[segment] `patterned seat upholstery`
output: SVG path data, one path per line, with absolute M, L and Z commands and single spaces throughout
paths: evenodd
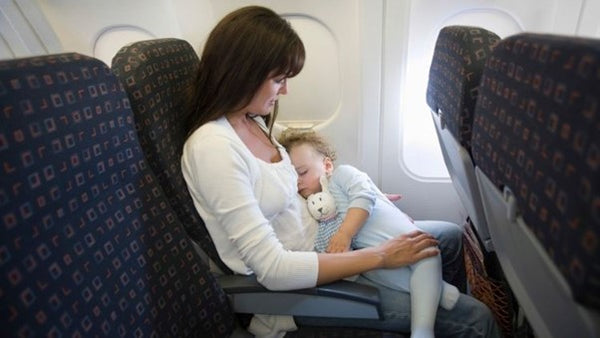
M 75 337 L 108 336 L 164 337 L 187 336 L 220 337 L 229 335 L 233 326 L 233 318 L 227 298 L 194 250 L 143 155 L 136 133 L 128 99 L 121 85 L 101 61 L 77 53 L 0 61 L 0 161 L 2 165 L 0 183 L 0 301 L 1 305 L 0 331 L 4 337 L 64 336 Z
M 475 112 L 472 145 L 473 156 L 491 235 L 501 264 L 516 296 L 539 336 L 550 337 L 585 337 L 600 336 L 600 282 L 600 86 L 600 40 L 547 35 L 520 34 L 502 40 L 486 63 Z
M 472 222 L 475 226 L 480 239 L 488 251 L 493 250 L 477 186 L 471 155 L 471 139 L 474 109 L 477 98 L 478 88 L 485 61 L 500 38 L 494 33 L 482 28 L 467 26 L 448 26 L 441 29 L 438 35 L 430 69 L 427 93 L 427 102 L 430 107 L 446 165 L 455 188 Z
M 151 168 L 154 172 L 189 235 L 216 264 L 226 273 L 232 272 L 220 259 L 201 218 L 197 212 L 190 197 L 181 171 L 180 160 L 184 143 L 186 139 L 183 116 L 184 110 L 181 100 L 185 91 L 192 82 L 199 66 L 199 59 L 192 47 L 186 40 L 169 38 L 137 42 L 121 49 L 112 60 L 112 71 L 120 79 L 129 95 L 141 145 Z

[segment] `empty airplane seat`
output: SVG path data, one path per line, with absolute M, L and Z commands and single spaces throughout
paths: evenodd
M 46 56 L 0 61 L 0 158 L 2 165 L 0 180 L 0 212 L 1 216 L 0 257 L 0 301 L 2 305 L 0 332 L 3 337 L 71 336 L 76 337 L 107 336 L 167 337 L 184 336 L 221 337 L 231 334 L 234 320 L 227 297 L 202 261 L 198 257 L 144 157 L 138 140 L 128 99 L 118 80 L 101 61 L 78 54 L 59 54 Z
M 600 337 L 600 174 L 600 40 L 561 36 L 524 33 L 501 40 L 487 61 L 480 86 L 473 127 L 472 150 L 480 189 L 492 241 L 507 279 L 537 335 L 541 337 Z
M 495 33 L 479 27 L 465 26 L 448 26 L 441 29 L 438 36 L 430 69 L 426 98 L 431 111 L 443 154 L 444 160 L 455 188 L 463 205 L 476 229 L 478 235 L 487 251 L 493 251 L 493 246 L 488 232 L 474 172 L 474 167 L 471 156 L 471 138 L 474 108 L 477 97 L 479 83 L 485 61 L 490 54 L 494 46 L 500 39 Z
M 222 263 L 201 218 L 198 214 L 189 195 L 181 170 L 180 162 L 183 146 L 187 136 L 184 132 L 184 109 L 182 100 L 186 90 L 195 79 L 199 63 L 198 57 L 189 42 L 179 39 L 167 38 L 137 42 L 121 48 L 112 60 L 112 71 L 121 80 L 129 96 L 142 148 L 151 167 L 157 177 L 177 214 L 190 236 L 222 271 L 230 273 L 230 269 Z

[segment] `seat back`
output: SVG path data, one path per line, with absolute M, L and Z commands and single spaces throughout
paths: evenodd
M 189 235 L 223 272 L 232 272 L 220 259 L 202 220 L 195 208 L 182 174 L 180 160 L 186 138 L 184 119 L 184 105 L 182 100 L 186 90 L 193 82 L 199 66 L 199 58 L 188 41 L 172 38 L 136 42 L 119 50 L 112 61 L 112 71 L 122 82 L 129 96 L 141 145 L 151 168 L 157 177 L 167 196 L 172 207 L 176 212 Z
M 1 336 L 201 336 L 220 337 L 229 335 L 233 326 L 233 316 L 226 297 L 204 264 L 198 257 L 144 157 L 136 133 L 128 99 L 117 79 L 101 61 L 77 53 L 0 61 L 0 160 L 2 164 L 0 179 L 0 275 L 0 301 L 3 309 L 0 324 Z
M 454 186 L 462 203 L 477 231 L 478 236 L 488 251 L 493 250 L 479 194 L 471 156 L 471 137 L 474 111 L 481 75 L 485 61 L 500 38 L 494 33 L 482 28 L 467 26 L 446 26 L 439 32 L 430 69 L 427 91 L 427 102 L 430 107 L 445 162 Z
M 473 128 L 472 150 L 490 232 L 499 260 L 515 294 L 538 335 L 546 337 L 585 336 L 599 336 L 600 276 L 600 118 L 600 40 L 548 35 L 520 34 L 501 40 L 487 61 L 480 87 Z

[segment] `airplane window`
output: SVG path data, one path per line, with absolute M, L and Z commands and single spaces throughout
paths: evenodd
M 133 26 L 113 26 L 101 33 L 95 41 L 93 52 L 93 56 L 103 61 L 108 65 L 110 65 L 113 57 L 121 47 L 133 42 L 144 40 L 154 39 L 155 37 L 149 32 L 141 28 Z
M 402 89 L 404 98 L 402 106 L 403 116 L 402 125 L 411 127 L 403 129 L 403 160 L 406 167 L 411 173 L 418 177 L 432 179 L 441 179 L 449 177 L 443 159 L 439 143 L 426 101 L 426 91 L 430 65 L 438 33 L 441 28 L 451 25 L 460 25 L 479 26 L 494 32 L 502 37 L 517 33 L 523 30 L 519 24 L 509 13 L 496 9 L 468 9 L 470 10 L 459 11 L 432 26 L 430 22 L 424 22 L 417 20 L 412 21 L 410 25 L 406 69 L 406 80 Z
M 293 15 L 285 16 L 290 22 L 304 43 L 306 52 L 306 60 L 302 72 L 288 82 L 288 95 L 280 97 L 280 103 L 278 123 L 289 127 L 310 128 L 330 118 L 337 110 L 340 104 L 341 92 L 338 45 L 330 30 L 322 22 L 307 16 Z M 298 120 L 299 116 L 303 116 L 303 120 Z

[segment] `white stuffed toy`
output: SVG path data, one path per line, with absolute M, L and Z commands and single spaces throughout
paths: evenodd
M 325 252 L 329 244 L 330 239 L 338 230 L 342 222 L 342 219 L 337 210 L 334 197 L 330 193 L 328 189 L 328 179 L 323 175 L 320 180 L 322 191 L 317 193 L 312 194 L 307 197 L 307 207 L 310 214 L 314 218 L 319 222 L 319 226 L 315 241 L 315 250 L 318 252 Z

